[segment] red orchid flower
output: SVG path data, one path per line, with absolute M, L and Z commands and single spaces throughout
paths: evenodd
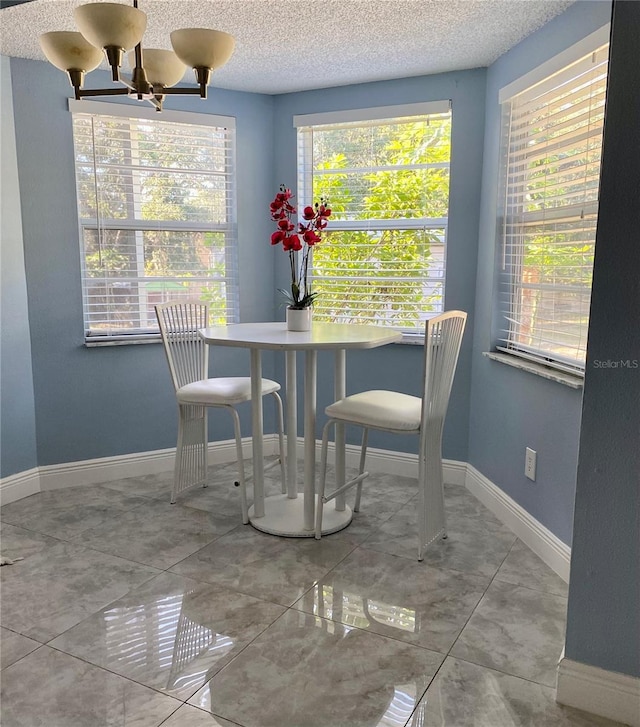
M 303 238 L 306 244 L 312 246 L 321 241 L 321 237 L 314 231 L 310 229 L 303 232 Z
M 283 246 L 285 251 L 298 251 L 302 249 L 302 244 L 297 234 L 293 234 L 284 238 L 283 242 Z
M 294 225 L 287 218 L 283 218 L 278 221 L 278 228 L 286 232 L 292 231 L 294 229 Z

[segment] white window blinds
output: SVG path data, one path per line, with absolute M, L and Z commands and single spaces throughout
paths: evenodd
M 451 115 L 448 101 L 431 105 L 432 110 L 412 114 L 406 107 L 401 116 L 389 117 L 394 109 L 371 109 L 373 119 L 363 119 L 366 111 L 359 111 L 357 120 L 331 119 L 331 123 L 305 123 L 305 117 L 298 117 L 298 195 L 301 207 L 325 197 L 333 213 L 322 241 L 313 251 L 313 289 L 318 292 L 314 307 L 314 319 L 342 322 L 374 323 L 396 327 L 408 333 L 422 333 L 426 318 L 443 311 L 448 210 Z M 322 120 L 322 114 L 312 116 L 313 122 Z
M 158 334 L 153 305 L 174 298 L 197 298 L 210 304 L 213 322 L 235 322 L 237 314 L 236 214 L 235 210 L 234 127 L 183 123 L 165 120 L 90 113 L 73 113 L 77 189 L 83 268 L 82 280 L 86 340 L 126 340 Z
M 597 212 L 601 150 L 607 75 L 608 46 L 604 46 L 504 103 L 503 150 L 506 162 L 503 173 L 503 251 L 500 290 L 503 326 L 499 348 L 566 370 L 579 371 L 584 369 Z

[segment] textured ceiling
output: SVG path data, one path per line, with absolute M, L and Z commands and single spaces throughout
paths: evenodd
M 231 33 L 236 39 L 236 50 L 227 65 L 215 73 L 211 84 L 215 87 L 272 94 L 487 66 L 514 45 L 567 8 L 575 0 L 172 0 L 139 0 L 139 7 L 147 13 L 148 25 L 142 47 L 170 48 L 169 31 L 180 27 L 210 27 Z M 74 30 L 72 9 L 87 0 L 36 0 L 0 10 L 0 52 L 5 55 L 43 60 L 38 41 L 39 34 L 51 30 Z M 90 75 L 85 87 L 92 86 Z M 185 79 L 193 80 L 191 70 Z

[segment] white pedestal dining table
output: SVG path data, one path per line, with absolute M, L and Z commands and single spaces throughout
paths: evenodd
M 309 332 L 288 331 L 284 322 L 261 322 L 209 327 L 198 332 L 209 345 L 245 348 L 250 349 L 251 363 L 253 482 L 254 502 L 249 511 L 250 523 L 257 529 L 270 534 L 292 537 L 314 537 L 315 515 L 316 407 L 317 354 L 321 349 L 334 351 L 334 396 L 336 401 L 346 395 L 346 349 L 371 349 L 401 340 L 401 332 L 375 325 L 341 324 L 313 322 Z M 265 496 L 264 487 L 263 405 L 261 391 L 262 365 L 261 352 L 267 350 L 285 351 L 286 364 L 285 386 L 286 400 L 287 468 L 286 494 Z M 304 482 L 303 497 L 299 498 L 297 464 L 297 352 L 304 352 Z M 343 496 L 325 505 L 322 534 L 329 534 L 341 530 L 351 522 L 352 513 Z M 338 487 L 345 482 L 345 427 L 338 425 L 335 433 L 336 477 Z

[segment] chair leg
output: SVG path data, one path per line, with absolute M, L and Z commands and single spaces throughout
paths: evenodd
M 359 475 L 363 475 L 364 471 L 367 450 L 368 440 L 368 429 L 364 427 L 363 433 L 359 469 Z M 355 502 L 354 507 L 354 512 L 359 512 L 361 499 L 363 480 L 361 480 L 357 485 Z
M 417 515 L 418 519 L 418 561 L 424 560 L 424 553 L 427 536 L 427 528 L 425 506 L 426 464 L 424 460 L 424 456 L 421 452 L 419 456 L 418 473 L 418 511 Z
M 281 473 L 281 490 L 282 494 L 286 494 L 287 490 L 285 449 L 284 432 L 284 418 L 282 400 L 276 391 L 272 393 L 276 401 L 276 415 L 278 431 L 279 445 L 279 458 Z
M 423 560 L 426 547 L 438 539 L 447 537 L 446 528 L 441 450 L 441 440 L 434 436 L 431 441 L 427 440 L 426 444 L 420 446 L 420 451 L 418 485 L 419 494 L 418 531 L 419 542 L 418 551 L 418 560 Z
M 236 484 L 240 487 L 240 494 L 242 518 L 243 524 L 249 524 L 248 508 L 244 467 L 242 444 L 240 421 L 237 411 L 232 407 L 226 407 L 230 413 L 233 420 L 236 449 L 236 453 L 238 468 L 238 474 L 239 480 Z
M 200 461 L 199 465 L 201 469 L 202 477 L 202 484 L 203 488 L 208 488 L 208 481 L 207 477 L 208 473 L 208 412 L 206 408 L 202 407 L 201 415 L 202 419 L 201 438 Z
M 327 463 L 328 437 L 329 429 L 335 420 L 330 420 L 324 425 L 321 449 L 320 480 L 318 484 L 316 512 L 315 538 L 319 540 L 322 535 L 322 524 L 324 503 L 323 501 L 325 492 Z
M 175 504 L 178 492 L 180 481 L 180 475 L 182 468 L 184 429 L 184 422 L 183 407 L 179 406 L 178 427 L 178 434 L 176 448 L 176 453 L 174 465 L 174 477 L 172 486 L 170 503 Z
M 179 412 L 178 435 L 174 473 L 174 482 L 171 494 L 171 503 L 174 504 L 179 493 L 192 486 L 199 484 L 206 486 L 207 464 L 207 423 L 205 407 L 190 405 L 179 405 Z

